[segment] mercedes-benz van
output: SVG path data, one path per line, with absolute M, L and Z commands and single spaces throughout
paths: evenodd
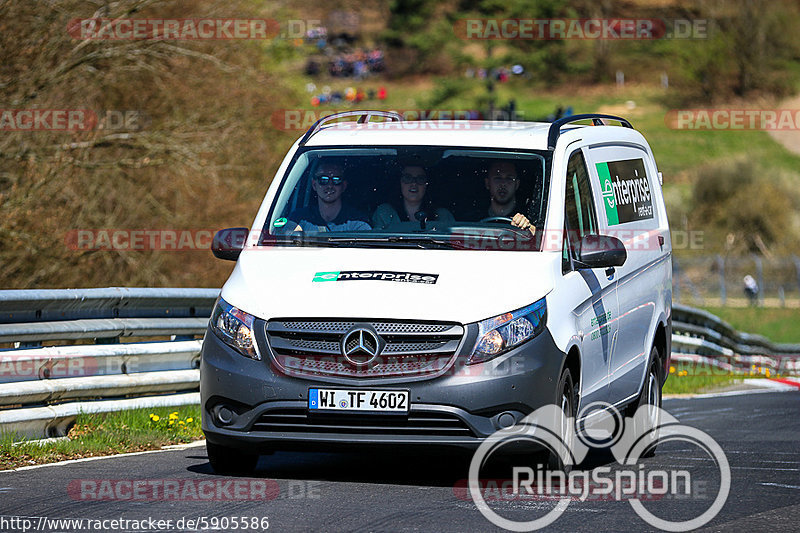
M 572 416 L 594 401 L 629 410 L 646 403 L 659 406 L 669 364 L 671 329 L 671 244 L 660 174 L 648 142 L 625 119 L 602 115 L 577 115 L 551 123 L 459 121 L 404 122 L 398 114 L 376 111 L 353 111 L 321 119 L 294 144 L 277 171 L 251 227 L 221 230 L 212 245 L 216 257 L 237 261 L 212 314 L 202 349 L 201 376 L 202 423 L 211 464 L 218 472 L 253 470 L 259 455 L 278 450 L 331 450 L 355 446 L 450 446 L 473 449 L 496 430 L 513 426 L 538 407 L 556 403 Z

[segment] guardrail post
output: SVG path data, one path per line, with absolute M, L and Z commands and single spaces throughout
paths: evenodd
M 725 273 L 725 260 L 721 255 L 717 255 L 717 262 L 719 274 L 720 288 L 720 298 L 721 306 L 726 306 L 726 296 Z
M 792 260 L 795 266 L 798 288 L 799 292 L 800 290 L 800 259 L 796 255 L 792 255 Z
M 763 275 L 763 266 L 761 258 L 753 253 L 754 262 L 755 261 L 757 277 L 758 289 L 758 305 L 763 307 L 764 303 L 764 295 L 765 289 Z

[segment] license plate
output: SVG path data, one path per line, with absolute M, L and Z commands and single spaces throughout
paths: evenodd
M 392 412 L 407 413 L 409 409 L 409 391 L 389 390 L 354 390 L 309 388 L 308 408 L 312 411 L 340 411 L 363 412 Z

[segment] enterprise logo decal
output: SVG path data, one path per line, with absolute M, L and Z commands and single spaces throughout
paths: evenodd
M 330 272 L 318 272 L 314 274 L 313 282 L 343 281 L 357 281 L 372 280 L 410 283 L 435 284 L 438 279 L 439 274 L 430 274 L 406 272 L 380 271 L 334 271 Z

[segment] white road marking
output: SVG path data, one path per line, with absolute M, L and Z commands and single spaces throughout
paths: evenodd
M 796 485 L 790 485 L 775 483 L 761 482 L 763 483 L 759 483 L 760 485 L 769 486 L 773 486 L 782 488 L 799 489 L 800 489 L 800 486 Z
M 755 467 L 735 466 L 731 466 L 730 469 L 747 470 L 758 470 L 781 471 L 793 471 L 800 472 L 800 468 L 785 468 L 763 467 Z

